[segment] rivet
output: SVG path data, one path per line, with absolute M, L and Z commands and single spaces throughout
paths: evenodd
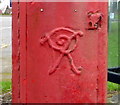
M 41 12 L 45 11 L 43 10 L 45 9 L 40 9 Z
M 77 10 L 74 10 L 74 12 L 77 12 Z

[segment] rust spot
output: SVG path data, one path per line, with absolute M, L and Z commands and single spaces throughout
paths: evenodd
M 102 28 L 101 27 L 102 20 L 103 16 L 102 13 L 101 13 L 98 11 L 95 12 L 92 11 L 88 12 L 87 16 L 88 14 L 88 28 L 86 29 L 90 30 L 94 30 Z

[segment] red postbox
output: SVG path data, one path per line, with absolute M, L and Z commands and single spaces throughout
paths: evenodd
M 49 2 L 44 1 L 40 2 L 13 2 L 13 80 L 13 103 L 106 103 L 106 93 L 107 71 L 107 8 L 107 2 L 89 2 L 74 2 L 74 0 L 70 2 Z

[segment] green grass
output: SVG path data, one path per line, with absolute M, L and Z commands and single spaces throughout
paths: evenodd
M 11 89 L 11 81 L 1 81 L 0 84 L 0 94 L 3 94 L 9 92 Z
M 110 82 L 108 82 L 108 91 L 120 91 L 120 85 Z
M 0 13 L 0 16 L 12 16 L 12 14 Z
M 111 24 L 111 29 L 109 33 L 108 40 L 108 67 L 118 67 L 119 66 L 118 57 L 118 23 L 116 22 L 112 23 Z M 119 89 L 120 85 L 114 83 L 108 82 L 108 90 L 111 91 L 120 91 L 120 87 Z
M 111 31 L 109 32 L 108 41 L 108 67 L 118 67 L 118 24 L 116 23 L 112 23 L 111 26 Z

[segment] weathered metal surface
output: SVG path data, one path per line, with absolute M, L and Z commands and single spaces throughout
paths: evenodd
M 13 33 L 13 37 L 17 39 L 13 41 L 13 56 L 18 52 L 20 52 L 20 57 L 17 62 L 14 57 L 12 62 L 15 62 L 15 66 L 13 63 L 13 88 L 13 102 L 32 103 L 106 103 L 106 93 L 107 71 L 107 2 L 29 2 L 27 3 L 18 3 L 16 7 L 20 9 L 15 10 L 16 5 L 13 2 L 13 14 L 19 13 L 18 17 L 13 16 L 15 19 L 12 21 L 14 22 L 13 27 L 13 32 L 19 32 L 20 37 L 16 37 L 16 33 Z M 91 27 L 95 29 L 88 29 L 89 18 L 88 13 L 91 11 L 96 11 L 99 10 L 99 13 L 92 13 L 96 16 L 91 16 L 97 20 L 93 21 L 92 19 L 93 24 L 96 23 L 100 23 L 99 28 Z M 19 62 L 20 68 L 16 70 L 15 68 Z M 15 49 L 15 44 L 16 44 L 19 49 Z M 17 83 L 18 87 L 14 88 Z M 18 93 L 14 92 L 18 89 Z M 15 94 L 18 96 L 15 99 Z M 20 23 L 17 25 L 15 24 Z
M 12 24 L 13 28 L 12 26 L 12 56 L 13 66 L 12 81 L 13 85 L 12 86 L 12 102 L 14 103 L 18 103 L 23 102 L 21 103 L 26 103 L 26 74 L 27 76 L 26 69 L 27 71 L 26 64 L 26 54 L 27 48 L 26 44 L 27 40 L 26 39 L 27 36 L 26 32 L 27 34 L 26 27 L 26 3 L 24 2 L 20 3 L 22 2 L 13 2 L 12 7 L 13 5 L 12 14 L 13 12 L 12 17 L 12 22 L 13 20 Z
M 20 59 L 19 53 L 20 55 L 19 51 L 19 47 L 20 47 L 18 42 L 20 38 L 18 38 L 19 34 L 18 36 L 18 29 L 19 31 L 18 26 L 19 26 L 18 23 L 18 19 L 17 21 L 19 12 L 18 9 L 18 3 L 17 2 L 13 4 L 13 7 L 17 9 L 14 9 L 12 10 L 14 14 L 15 13 L 12 18 L 14 21 L 13 23 L 12 21 L 13 26 L 12 35 L 12 44 L 13 48 L 12 53 L 12 60 L 13 58 L 12 63 L 13 67 L 12 76 L 12 80 L 13 84 L 12 88 L 13 92 L 12 90 L 13 95 L 12 93 L 13 98 L 13 102 L 19 102 L 19 92 L 20 88 L 19 79 L 20 72 L 19 74 L 20 66 L 20 62 L 19 57 Z

